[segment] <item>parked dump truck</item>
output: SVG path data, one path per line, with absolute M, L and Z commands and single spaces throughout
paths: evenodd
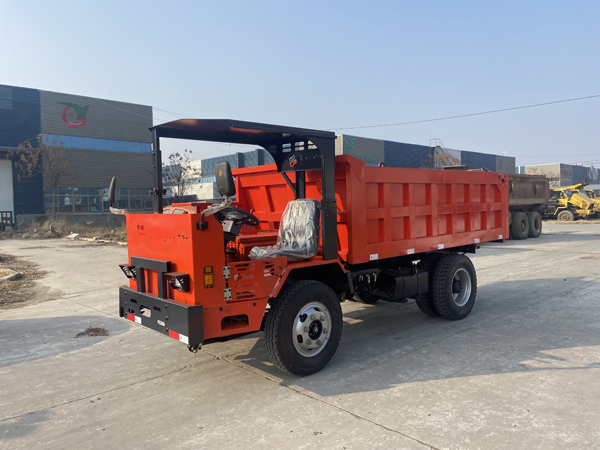
M 588 196 L 584 189 L 585 184 L 578 184 L 570 186 L 558 188 L 552 188 L 549 202 L 545 212 L 546 217 L 555 218 L 560 221 L 572 221 L 578 219 L 589 219 L 596 218 L 600 213 L 600 202 Z
M 509 174 L 509 207 L 510 237 L 516 239 L 525 239 L 529 237 L 535 238 L 539 237 L 542 231 L 542 217 L 547 203 L 550 196 L 548 179 L 543 175 L 515 174 Z
M 529 237 L 536 238 L 540 236 L 542 231 L 542 216 L 544 215 L 546 205 L 550 196 L 549 189 L 549 180 L 543 175 L 515 174 L 509 174 L 509 213 L 508 218 L 510 234 L 510 238 L 522 240 Z M 444 166 L 443 169 L 473 172 L 490 172 L 486 168 L 470 169 L 465 165 L 454 165 L 452 166 Z
M 229 120 L 184 119 L 152 127 L 155 174 L 155 214 L 126 214 L 129 262 L 120 265 L 130 284 L 120 288 L 120 316 L 186 343 L 191 351 L 196 351 L 207 341 L 264 330 L 268 356 L 279 369 L 303 377 L 322 369 L 335 354 L 342 332 L 342 301 L 356 297 L 370 304 L 378 301 L 403 302 L 414 298 L 422 312 L 452 320 L 464 319 L 474 306 L 477 290 L 476 272 L 466 253 L 474 253 L 483 241 L 502 242 L 508 235 L 509 194 L 508 175 L 496 173 L 463 173 L 436 170 L 366 167 L 363 162 L 349 155 L 334 156 L 335 133 Z M 216 165 L 217 184 L 223 203 L 191 203 L 170 205 L 166 215 L 162 210 L 161 161 L 160 145 L 163 138 L 191 139 L 262 146 L 271 154 L 277 164 L 236 170 L 232 173 L 227 162 Z M 114 182 L 109 202 L 114 203 Z

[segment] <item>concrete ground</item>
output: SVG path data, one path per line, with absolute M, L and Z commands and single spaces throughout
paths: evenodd
M 284 375 L 269 362 L 261 332 L 231 341 L 206 345 L 195 357 L 179 342 L 119 318 L 117 287 L 126 281 L 117 264 L 126 261 L 126 248 L 94 246 L 64 241 L 0 241 L 0 250 L 37 262 L 50 273 L 39 282 L 45 295 L 55 299 L 0 313 L 0 446 L 4 449 L 196 449 L 561 449 L 600 448 L 600 224 L 568 225 L 544 223 L 544 234 L 538 239 L 485 245 L 474 258 L 479 284 L 477 300 L 471 316 L 457 323 L 423 315 L 413 303 L 368 305 L 344 302 L 344 331 L 337 354 L 324 370 L 305 379 Z M 89 326 L 108 329 L 108 337 L 74 337 Z

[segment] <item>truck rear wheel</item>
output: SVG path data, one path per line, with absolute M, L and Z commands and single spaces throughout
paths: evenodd
M 334 292 L 325 284 L 311 280 L 302 280 L 294 283 L 284 288 L 275 300 L 266 318 L 265 329 L 267 353 L 272 362 L 283 371 L 299 376 L 306 376 L 314 373 L 324 368 L 336 352 L 341 337 L 342 327 L 342 313 L 340 304 Z
M 464 318 L 469 314 L 473 307 L 475 301 L 477 288 L 477 281 L 474 267 L 470 259 L 463 255 L 455 254 L 448 254 L 441 258 L 435 269 L 433 276 L 432 291 L 433 302 L 436 309 L 442 317 L 452 320 L 459 320 Z
M 536 238 L 541 235 L 542 227 L 542 221 L 541 217 L 539 213 L 535 211 L 527 212 L 527 216 L 529 221 L 529 232 L 528 237 L 532 238 Z
M 513 214 L 511 228 L 513 238 L 518 240 L 522 240 L 527 238 L 529 234 L 529 226 L 530 228 L 529 220 L 527 216 L 528 215 L 520 211 Z
M 571 211 L 567 210 L 564 210 L 557 214 L 557 220 L 562 222 L 566 222 L 573 221 L 574 219 L 574 215 Z

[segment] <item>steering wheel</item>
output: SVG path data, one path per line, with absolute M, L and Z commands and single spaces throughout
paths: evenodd
M 224 220 L 230 220 L 236 223 L 242 223 L 249 226 L 257 226 L 260 224 L 260 220 L 255 216 L 249 212 L 236 207 L 231 205 L 221 210 L 217 213 L 219 221 L 221 222 Z

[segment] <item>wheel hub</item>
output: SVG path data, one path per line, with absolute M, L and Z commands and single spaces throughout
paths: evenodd
M 312 357 L 320 353 L 325 347 L 329 340 L 331 325 L 331 317 L 328 309 L 321 302 L 311 302 L 303 307 L 296 316 L 292 329 L 292 339 L 295 348 L 301 356 Z
M 463 268 L 459 268 L 455 273 L 452 282 L 452 297 L 455 304 L 460 307 L 464 306 L 469 300 L 471 293 L 471 278 L 468 272 Z

